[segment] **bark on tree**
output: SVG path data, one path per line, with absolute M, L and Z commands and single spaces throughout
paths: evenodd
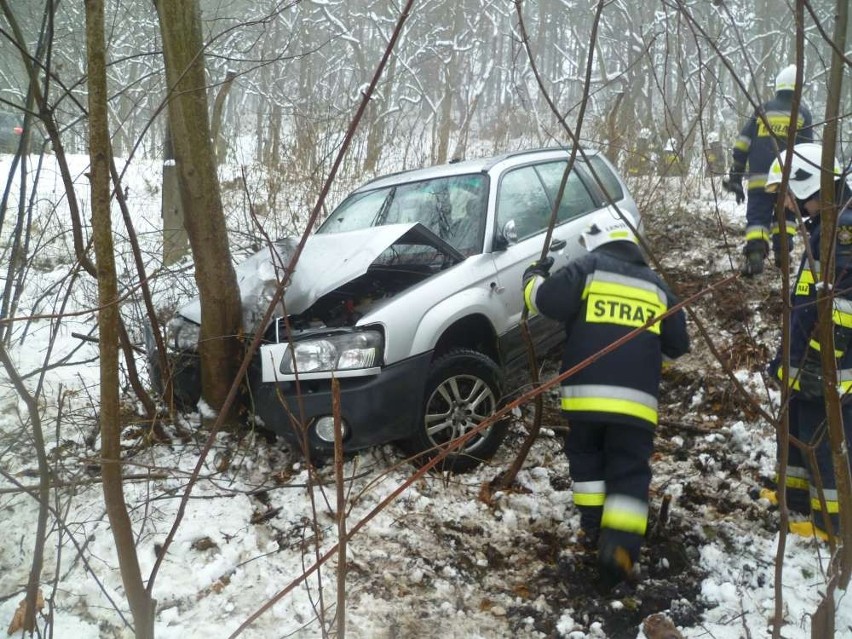
M 174 154 L 168 122 L 165 128 L 164 156 L 162 170 L 161 203 L 161 212 L 163 236 L 162 241 L 162 258 L 164 266 L 169 266 L 178 262 L 188 253 L 188 238 L 184 222 L 184 214 L 181 200 L 176 167 L 174 161 Z M 171 392 L 164 392 L 167 402 L 171 403 Z M 163 380 L 170 386 L 169 380 Z M 163 366 L 162 371 L 169 370 Z
M 118 290 L 110 210 L 110 146 L 107 119 L 107 98 L 103 0 L 86 0 L 86 25 L 89 113 L 89 138 L 92 222 L 98 284 L 99 317 L 100 390 L 101 394 L 100 417 L 102 470 L 105 505 L 116 547 L 122 579 L 134 620 L 136 638 L 153 639 L 154 603 L 145 589 L 136 552 L 132 527 L 125 503 L 122 484 L 119 400 L 119 327 Z
M 848 448 L 850 444 L 845 438 L 840 403 L 836 388 L 831 388 L 827 394 L 828 431 L 840 508 L 840 531 L 835 531 L 843 540 L 838 563 L 831 572 L 839 571 L 839 584 L 841 588 L 846 588 L 852 575 L 852 479 L 850 473 Z M 844 76 L 844 65 L 837 51 L 833 51 L 828 86 L 828 99 L 826 105 L 822 163 L 824 167 L 832 167 L 835 159 L 835 149 L 838 136 L 838 123 Z M 834 177 L 830 171 L 823 171 L 821 178 L 822 218 L 821 255 L 829 255 L 829 260 L 825 268 L 826 278 L 832 273 L 834 242 L 834 232 L 836 228 L 838 203 L 834 197 L 835 192 Z M 832 289 L 818 293 L 818 307 L 820 314 L 820 338 L 826 345 L 833 342 L 833 323 L 832 319 L 833 301 Z M 833 40 L 839 51 L 845 51 L 849 10 L 848 2 L 837 0 L 836 20 Z M 824 366 L 833 364 L 833 360 L 821 351 Z M 825 348 L 829 356 L 833 351 L 829 348 Z
M 450 50 L 447 55 L 447 60 L 442 69 L 442 78 L 445 88 L 440 103 L 440 109 L 438 115 L 436 147 L 433 156 L 433 160 L 437 165 L 447 162 L 449 158 L 450 141 L 451 133 L 455 125 L 453 118 L 453 100 L 457 93 L 456 84 L 459 79 L 459 56 L 457 52 Z M 464 28 L 464 17 L 462 8 L 458 5 L 453 5 L 452 11 L 453 21 L 453 33 L 460 33 Z
M 369 119 L 364 166 L 365 172 L 370 173 L 375 172 L 380 159 L 386 134 L 386 120 L 381 110 L 389 111 L 393 96 L 393 84 L 395 79 L 396 59 L 394 58 L 389 63 L 387 77 L 381 91 L 381 98 L 371 103 L 367 113 Z
M 241 309 L 239 292 L 231 258 L 210 132 L 200 16 L 197 0 L 156 1 L 162 37 L 167 82 L 169 90 L 168 111 L 186 227 L 195 264 L 195 277 L 200 296 L 202 323 L 199 347 L 202 375 L 202 397 L 214 409 L 220 409 L 233 382 L 239 362 L 239 332 L 241 328 Z
M 307 57 L 301 57 L 298 64 L 298 75 L 297 98 L 293 114 L 293 125 L 295 129 L 294 154 L 294 160 L 299 169 L 306 174 L 314 173 L 317 163 L 318 133 L 312 110 L 312 95 L 316 80 L 315 71 Z M 314 45 L 312 29 L 309 21 L 303 19 L 297 24 L 299 45 L 305 50 L 310 50 Z
M 225 157 L 227 149 L 227 139 L 222 132 L 222 123 L 225 100 L 237 75 L 235 71 L 228 71 L 225 79 L 217 92 L 213 108 L 211 140 L 213 140 L 217 164 L 221 164 Z

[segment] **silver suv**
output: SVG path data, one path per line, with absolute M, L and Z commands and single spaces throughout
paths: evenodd
M 527 367 L 526 347 L 520 331 L 523 270 L 541 255 L 543 240 L 569 154 L 562 148 L 519 152 L 403 172 L 375 179 L 350 194 L 307 241 L 275 319 L 267 328 L 249 377 L 249 405 L 262 424 L 314 459 L 332 455 L 334 436 L 331 379 L 340 381 L 340 407 L 346 452 L 395 441 L 406 452 L 426 460 L 488 418 L 506 398 L 505 377 Z M 549 249 L 555 269 L 584 252 L 578 240 L 581 231 L 596 221 L 616 215 L 615 208 L 641 224 L 635 203 L 612 165 L 600 154 L 588 150 L 576 162 L 565 187 Z M 247 333 L 255 331 L 298 241 L 289 237 L 259 252 L 237 267 Z M 167 327 L 167 342 L 175 351 L 175 393 L 187 404 L 197 403 L 200 386 L 196 350 L 201 310 L 197 299 L 181 309 Z M 472 437 L 443 463 L 446 470 L 466 471 L 494 454 L 503 439 L 506 423 L 496 423 Z M 548 319 L 533 316 L 529 326 L 540 355 L 563 341 L 564 328 Z

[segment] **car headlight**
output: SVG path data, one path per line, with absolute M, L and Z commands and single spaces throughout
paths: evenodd
M 200 336 L 200 325 L 189 321 L 182 317 L 178 316 L 172 319 L 167 323 L 165 333 L 166 346 L 179 351 L 197 350 Z
M 283 374 L 289 374 L 362 369 L 380 366 L 382 357 L 383 337 L 379 331 L 370 330 L 351 333 L 332 334 L 317 338 L 297 341 L 288 348 L 281 361 L 279 372 Z

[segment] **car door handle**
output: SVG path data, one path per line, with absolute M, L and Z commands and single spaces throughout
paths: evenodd
M 566 240 L 558 239 L 551 242 L 549 249 L 550 252 L 557 251 L 563 249 L 567 244 Z

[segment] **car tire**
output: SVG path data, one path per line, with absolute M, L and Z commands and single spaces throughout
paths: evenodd
M 493 360 L 481 353 L 467 349 L 454 349 L 434 360 L 430 367 L 416 432 L 410 437 L 400 442 L 400 447 L 422 464 L 440 454 L 447 444 L 472 430 L 500 408 L 503 380 L 501 370 Z M 435 467 L 440 470 L 455 472 L 467 472 L 493 456 L 506 436 L 507 420 L 501 419 L 467 441 L 457 452 L 450 453 Z

